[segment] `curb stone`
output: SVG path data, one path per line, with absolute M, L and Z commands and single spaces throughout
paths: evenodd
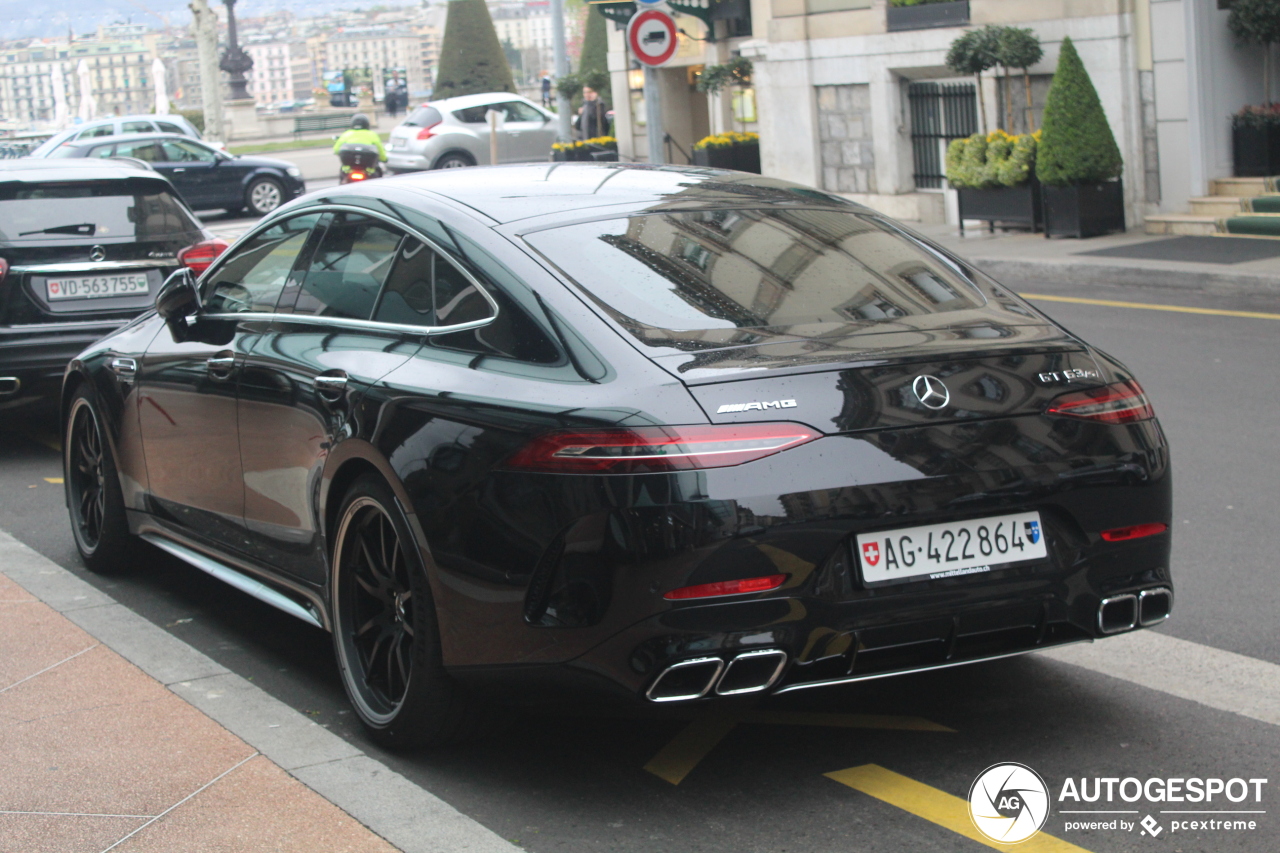
M 188 702 L 404 853 L 520 853 L 521 849 L 326 729 L 124 606 L 0 529 L 0 570 L 56 611 Z

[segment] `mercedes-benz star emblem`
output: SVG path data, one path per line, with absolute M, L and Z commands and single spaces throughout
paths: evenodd
M 950 400 L 949 390 L 941 380 L 931 375 L 919 375 L 913 382 L 912 389 L 919 400 L 925 407 L 935 410 L 940 410 L 947 406 Z
M 99 245 L 95 245 L 91 249 L 89 254 L 92 261 L 97 262 L 101 262 L 105 260 L 107 254 L 105 248 Z

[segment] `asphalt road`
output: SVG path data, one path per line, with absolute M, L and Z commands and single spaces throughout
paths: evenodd
M 0 527 L 144 616 L 322 724 L 507 838 L 536 853 L 723 851 L 973 851 L 988 849 L 946 826 L 947 794 L 964 798 L 978 773 L 996 762 L 1017 761 L 1036 769 L 1056 789 L 1066 777 L 1175 777 L 1266 778 L 1255 831 L 1172 831 L 1164 814 L 1159 838 L 1118 830 L 1066 831 L 1069 814 L 1052 816 L 1044 829 L 1073 846 L 1025 847 L 1037 850 L 1263 851 L 1280 849 L 1280 727 L 1035 655 L 771 700 L 755 716 L 688 718 L 570 705 L 520 711 L 511 725 L 475 744 L 418 756 L 387 755 L 365 741 L 347 706 L 333 663 L 330 638 L 159 553 L 131 574 L 109 580 L 86 574 L 78 562 L 67 526 L 55 440 L 37 424 L 7 424 L 0 435 Z M 1042 301 L 1041 308 L 1136 370 L 1174 447 L 1175 483 L 1175 615 L 1161 631 L 1194 643 L 1280 664 L 1271 514 L 1280 506 L 1280 447 L 1274 439 L 1279 320 Z M 1280 314 L 1280 296 L 1235 297 L 1158 289 L 1112 288 L 1097 282 L 1064 289 L 1011 281 L 1018 289 L 1053 296 Z M 900 776 L 845 774 L 838 772 L 874 764 Z M 1118 815 L 1132 823 L 1147 814 Z

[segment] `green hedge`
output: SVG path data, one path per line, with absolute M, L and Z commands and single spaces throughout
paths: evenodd
M 1060 186 L 1103 182 L 1119 177 L 1123 169 L 1123 161 L 1095 88 L 1069 36 L 1063 40 L 1058 64 L 1046 101 L 1041 138 L 1036 163 L 1036 173 L 1042 184 Z

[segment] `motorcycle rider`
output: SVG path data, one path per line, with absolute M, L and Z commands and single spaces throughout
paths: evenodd
M 386 161 L 387 157 L 386 151 L 379 135 L 370 129 L 370 120 L 364 113 L 356 113 L 351 120 L 351 127 L 338 137 L 333 148 L 334 155 L 339 154 L 343 145 L 357 144 L 373 146 L 377 148 L 380 164 Z M 348 166 L 341 166 L 340 177 L 350 170 Z

